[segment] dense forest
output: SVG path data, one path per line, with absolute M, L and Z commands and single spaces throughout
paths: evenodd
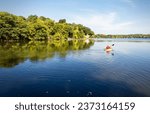
M 80 24 L 70 23 L 68 23 L 67 24 L 66 19 L 61 19 L 57 22 L 49 18 L 44 17 L 42 16 L 38 17 L 37 15 L 31 15 L 26 18 L 22 16 L 17 16 L 13 14 L 11 14 L 7 12 L 0 12 L 0 40 L 39 40 L 58 39 L 62 39 L 73 38 L 77 39 L 82 38 L 89 37 L 93 35 L 94 35 L 94 33 L 91 29 Z
M 111 35 L 99 34 L 97 34 L 92 37 L 97 38 L 150 38 L 150 34 L 135 34 L 121 35 L 122 34 L 118 35 L 113 35 L 109 34 Z

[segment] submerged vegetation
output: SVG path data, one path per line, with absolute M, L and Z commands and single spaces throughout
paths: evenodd
M 60 19 L 58 23 L 53 20 L 52 19 L 41 16 L 39 17 L 35 15 L 31 15 L 26 18 L 22 16 L 18 16 L 5 12 L 0 12 L 0 40 L 41 40 L 56 39 L 60 39 L 75 38 L 76 39 L 88 37 L 94 35 L 94 33 L 91 29 L 80 24 L 71 23 L 67 23 L 66 20 L 67 19 Z
M 20 42 L 7 42 L 9 41 L 4 42 L 0 42 L 0 54 L 3 56 L 0 56 L 0 67 L 11 67 L 15 66 L 20 63 L 23 62 L 28 59 L 29 60 L 33 62 L 36 61 L 42 61 L 48 58 L 52 58 L 56 56 L 60 57 L 65 58 L 68 52 L 73 53 L 77 51 L 75 50 L 81 50 L 90 48 L 94 43 L 94 41 L 92 40 L 88 40 L 88 42 L 85 40 L 50 40 L 48 41 L 38 41 Z

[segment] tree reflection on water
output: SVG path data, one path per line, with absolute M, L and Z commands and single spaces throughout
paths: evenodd
M 56 55 L 59 55 L 57 56 L 61 57 L 65 58 L 69 51 L 82 50 L 90 48 L 94 43 L 94 41 L 90 39 L 88 43 L 86 40 L 51 40 L 49 41 L 39 41 L 21 42 L 0 42 L 0 67 L 7 67 L 5 68 L 13 67 L 17 65 L 22 62 L 23 62 L 28 59 L 33 62 L 37 61 L 41 60 L 40 61 L 44 60 L 48 58 L 52 58 Z

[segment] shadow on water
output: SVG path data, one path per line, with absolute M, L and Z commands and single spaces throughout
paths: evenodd
M 59 84 L 55 82 L 48 80 L 50 81 L 41 81 L 38 83 L 22 84 L 21 85 L 17 84 L 15 85 L 17 86 L 16 88 L 12 88 L 8 91 L 3 92 L 1 93 L 0 91 L 0 96 L 9 97 L 24 97 L 22 96 L 29 97 L 134 97 L 147 96 L 147 95 L 140 93 L 134 90 L 132 87 L 125 83 L 114 81 L 108 81 L 110 80 L 104 81 L 90 81 L 84 80 L 77 82 L 70 80 L 66 80 L 59 82 Z
M 84 40 L 68 40 L 70 41 L 64 40 L 59 41 L 57 40 L 52 40 L 48 41 L 39 41 L 21 42 L 0 42 L 0 55 L 1 53 L 0 60 L 0 67 L 9 68 L 13 67 L 23 62 L 28 59 L 33 62 L 39 61 L 43 61 L 47 59 L 48 58 L 53 58 L 54 56 L 58 56 L 64 58 L 65 58 L 67 54 L 69 51 L 82 50 L 90 48 L 90 46 L 94 44 L 95 43 L 91 40 L 90 39 L 88 43 Z

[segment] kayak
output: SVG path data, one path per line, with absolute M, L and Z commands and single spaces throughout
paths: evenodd
M 114 50 L 111 48 L 109 49 L 103 49 L 107 52 Z

